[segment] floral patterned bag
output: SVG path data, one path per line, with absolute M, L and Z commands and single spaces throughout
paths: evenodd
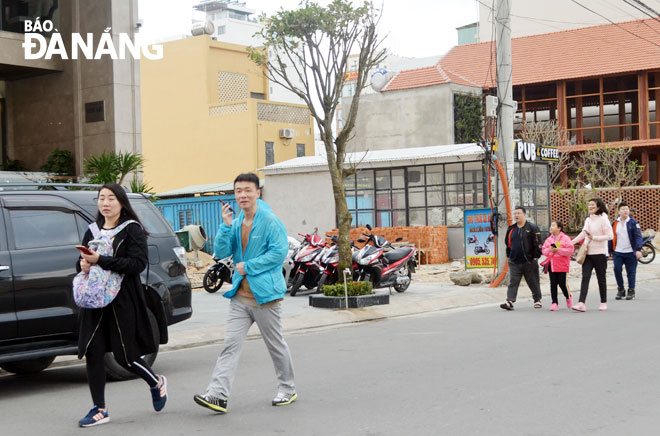
M 93 264 L 87 273 L 81 271 L 73 278 L 73 294 L 76 305 L 82 308 L 101 308 L 110 304 L 119 292 L 124 275 L 119 273 L 102 269 L 99 265 Z M 94 238 L 88 242 L 88 247 L 103 256 L 113 256 L 113 250 L 112 241 L 115 236 L 128 225 L 137 222 L 133 220 L 128 220 L 117 227 L 107 234 L 102 234 L 96 223 L 89 224 L 89 228 Z

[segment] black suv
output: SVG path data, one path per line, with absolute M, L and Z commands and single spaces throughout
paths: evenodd
M 78 309 L 73 300 L 72 281 L 76 273 L 75 264 L 79 255 L 74 246 L 80 243 L 85 232 L 97 213 L 97 191 L 82 190 L 86 188 L 99 188 L 90 185 L 52 184 L 18 185 L 0 185 L 0 368 L 18 374 L 38 372 L 48 367 L 58 355 L 77 355 Z M 140 194 L 128 194 L 131 204 L 148 232 L 149 268 L 142 273 L 156 343 L 163 344 L 168 342 L 168 326 L 191 317 L 191 285 L 185 270 L 185 253 L 172 229 L 159 212 L 146 197 Z M 109 376 L 114 379 L 132 378 L 132 374 L 117 364 L 109 352 L 105 360 Z M 157 358 L 155 353 L 144 358 L 151 364 Z

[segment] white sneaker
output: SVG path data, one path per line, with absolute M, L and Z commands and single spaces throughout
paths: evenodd
M 298 396 L 295 392 L 292 393 L 278 392 L 277 396 L 273 399 L 272 404 L 274 406 L 281 406 L 290 404 L 296 400 Z

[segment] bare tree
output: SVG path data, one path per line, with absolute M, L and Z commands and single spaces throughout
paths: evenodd
M 566 130 L 558 125 L 557 120 L 526 122 L 520 137 L 526 142 L 559 147 L 567 143 L 566 140 L 568 136 Z M 570 169 L 572 160 L 569 152 L 565 151 L 559 151 L 559 160 L 550 163 L 550 187 L 557 187 L 562 172 Z
M 344 180 L 356 171 L 355 165 L 346 162 L 346 145 L 355 126 L 361 91 L 367 86 L 369 72 L 385 58 L 385 50 L 381 48 L 382 42 L 377 33 L 380 13 L 369 0 L 355 7 L 350 0 L 333 0 L 326 8 L 310 0 L 303 0 L 297 10 L 281 10 L 271 17 L 262 17 L 266 25 L 259 34 L 264 41 L 263 48 L 250 48 L 250 57 L 257 64 L 267 68 L 269 79 L 300 97 L 309 108 L 325 147 L 333 190 L 339 230 L 339 272 L 351 267 L 350 228 L 352 218 L 345 199 Z M 358 53 L 358 77 L 355 91 L 344 126 L 338 135 L 333 129 L 333 122 L 339 102 L 349 55 Z

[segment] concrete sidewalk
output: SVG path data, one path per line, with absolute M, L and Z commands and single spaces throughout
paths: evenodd
M 493 310 L 502 310 L 497 306 L 505 300 L 506 287 L 490 288 L 486 285 L 456 286 L 448 280 L 449 265 L 423 265 L 417 274 L 413 276 L 413 282 L 407 291 L 400 294 L 394 291 L 390 297 L 390 304 L 357 309 L 322 309 L 310 307 L 308 295 L 311 291 L 302 291 L 295 297 L 286 296 L 283 303 L 283 328 L 286 333 L 345 324 L 459 308 L 492 305 Z M 197 288 L 193 294 L 193 315 L 191 319 L 170 327 L 170 339 L 168 344 L 161 346 L 162 351 L 218 343 L 224 339 L 229 300 L 221 296 L 221 292 L 230 289 L 224 287 L 214 295 Z M 644 299 L 644 293 L 655 289 L 660 278 L 660 260 L 650 264 L 637 266 L 637 298 Z M 569 275 L 568 283 L 575 300 L 578 298 L 581 278 L 581 266 L 573 261 Z M 531 293 L 523 280 L 515 310 L 532 310 Z M 587 306 L 589 310 L 596 310 L 599 302 L 595 273 L 591 280 Z M 608 265 L 608 301 L 613 304 L 616 288 L 611 261 Z M 544 310 L 548 310 L 550 306 L 548 275 L 541 275 Z M 247 337 L 259 336 L 258 329 L 254 324 Z M 566 312 L 565 306 L 560 295 L 560 311 Z M 610 303 L 610 310 L 616 310 L 614 305 Z M 376 290 L 383 293 L 388 290 Z

